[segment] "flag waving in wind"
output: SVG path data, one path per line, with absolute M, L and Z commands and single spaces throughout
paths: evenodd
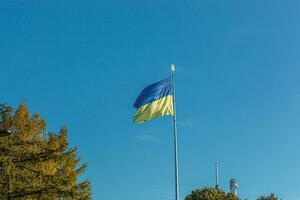
M 133 122 L 137 124 L 141 124 L 145 122 L 158 117 L 167 116 L 174 116 L 173 107 L 172 81 L 170 76 L 168 78 L 150 85 L 143 90 L 135 101 L 134 106 L 137 110 L 136 114 L 135 114 Z
M 173 116 L 174 138 L 175 168 L 175 200 L 179 200 L 179 183 L 178 161 L 177 138 L 176 112 L 175 99 L 174 74 L 175 69 L 175 65 L 171 63 L 171 76 L 161 81 L 152 84 L 147 87 L 143 90 L 135 101 L 134 106 L 137 110 L 136 114 L 135 114 L 133 122 L 137 124 L 141 124 L 152 119 L 164 116 Z

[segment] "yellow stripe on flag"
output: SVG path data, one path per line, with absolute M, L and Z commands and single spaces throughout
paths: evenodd
M 138 109 L 134 117 L 134 118 L 133 122 L 137 124 L 141 124 L 154 118 L 156 118 L 164 116 L 173 116 L 174 112 L 173 111 L 173 96 L 171 95 L 167 95 L 167 96 L 142 106 Z

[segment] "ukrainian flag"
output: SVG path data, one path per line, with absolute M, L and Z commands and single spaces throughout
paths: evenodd
M 168 78 L 150 85 L 143 90 L 140 94 L 136 100 L 134 104 L 134 107 L 138 109 L 134 117 L 134 118 L 133 122 L 137 124 L 141 124 L 152 119 L 164 116 L 172 116 L 174 115 L 173 106 L 173 101 L 172 82 L 170 77 L 168 77 Z

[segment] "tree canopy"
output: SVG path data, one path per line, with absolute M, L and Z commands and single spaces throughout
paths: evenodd
M 227 193 L 221 190 L 218 190 L 214 188 L 206 188 L 205 186 L 205 188 L 193 190 L 192 192 L 185 197 L 185 200 L 240 200 L 240 198 L 234 194 L 232 193 Z M 274 193 L 272 193 L 268 196 L 261 196 L 256 200 L 279 200 L 278 196 L 277 198 Z M 245 200 L 247 200 L 246 198 Z
M 77 155 L 77 148 L 70 148 L 68 141 L 68 129 L 62 128 L 58 133 L 50 132 L 46 132 L 46 123 L 37 112 L 31 116 L 26 106 L 22 104 L 15 110 L 1 103 L 0 108 L 0 199 L 33 200 L 37 199 L 42 200 L 87 200 L 91 199 L 91 193 L 90 182 L 87 180 L 80 182 L 78 180 L 79 175 L 83 173 L 87 165 L 85 164 L 80 165 L 80 160 Z
M 258 200 L 278 200 L 278 196 L 277 198 L 274 193 L 269 194 L 271 195 L 264 197 L 266 196 L 262 196 L 258 198 L 256 199 Z
M 225 193 L 224 191 L 213 189 L 215 188 L 204 188 L 202 189 L 197 189 L 192 191 L 191 194 L 187 195 L 185 198 L 185 200 L 239 200 L 239 199 L 235 194 L 231 193 Z

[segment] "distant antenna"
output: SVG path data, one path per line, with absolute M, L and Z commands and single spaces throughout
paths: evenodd
M 236 195 L 237 195 L 237 189 L 238 187 L 237 182 L 235 178 L 231 178 L 230 181 L 230 192 Z
M 221 188 L 219 186 L 219 174 L 218 163 L 215 163 L 215 173 L 216 177 L 214 178 L 216 178 L 216 182 L 215 189 L 217 190 L 221 190 Z

